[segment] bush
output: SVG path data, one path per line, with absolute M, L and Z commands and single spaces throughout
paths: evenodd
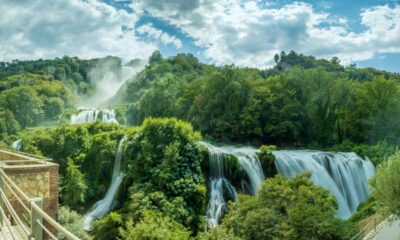
M 393 156 L 389 157 L 390 158 L 379 166 L 375 177 L 371 180 L 371 184 L 373 188 L 373 193 L 375 198 L 384 208 L 388 213 L 400 216 L 400 203 L 399 199 L 400 193 L 400 153 L 396 152 Z
M 83 220 L 81 216 L 75 211 L 71 210 L 68 206 L 63 206 L 59 209 L 58 214 L 58 222 L 68 230 L 74 234 L 82 240 L 91 239 L 89 235 L 87 234 L 83 228 Z M 58 238 L 61 239 L 68 239 L 63 236 L 59 235 Z
M 130 240 L 188 240 L 190 236 L 190 232 L 183 227 L 182 225 L 171 219 L 155 212 L 147 211 L 144 215 L 143 219 L 137 224 L 133 224 L 133 222 L 128 222 L 126 225 L 126 230 L 124 229 L 121 230 L 121 235 L 123 239 Z
M 260 148 L 260 152 L 258 153 L 257 154 L 261 164 L 263 170 L 266 177 L 271 177 L 275 176 L 276 173 L 277 175 L 277 171 L 275 163 L 276 158 L 275 157 L 272 152 L 272 151 L 276 149 L 276 146 L 272 145 L 262 145 Z

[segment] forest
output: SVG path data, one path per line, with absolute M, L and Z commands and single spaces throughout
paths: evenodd
M 110 56 L 103 58 L 86 60 L 67 56 L 50 60 L 0 62 L 0 146 L 7 149 L 17 140 L 21 140 L 21 151 L 49 157 L 60 166 L 60 205 L 58 221 L 82 239 L 194 239 L 203 240 L 228 239 L 350 239 L 372 220 L 400 214 L 399 197 L 400 171 L 400 154 L 396 152 L 400 137 L 400 74 L 371 68 L 359 68 L 354 64 L 342 65 L 337 57 L 327 60 L 292 52 L 275 54 L 275 66 L 268 69 L 244 68 L 232 65 L 218 66 L 202 63 L 191 54 L 179 54 L 165 59 L 157 50 L 150 57 L 144 69 L 126 80 L 113 98 L 101 100 L 96 107 L 114 109 L 119 124 L 99 121 L 80 124 L 69 124 L 70 116 L 79 113 L 78 107 L 96 91 L 92 77 L 92 69 L 104 63 L 111 64 L 113 72 L 118 76 L 124 64 L 120 58 Z M 315 183 L 310 171 L 287 178 L 280 171 L 275 151 L 305 149 L 328 152 L 355 152 L 360 158 L 369 157 L 377 174 L 369 180 L 371 192 L 347 219 L 339 217 L 337 212 L 341 205 L 329 189 Z M 212 192 L 213 157 L 205 142 L 217 145 L 253 146 L 261 149 L 255 155 L 261 166 L 263 178 L 256 192 L 248 191 L 252 179 L 236 154 L 224 154 L 222 171 L 229 184 L 223 182 L 223 213 L 215 226 L 209 226 L 206 214 Z M 84 216 L 94 203 L 105 195 L 113 179 L 113 168 L 119 153 L 121 161 L 121 184 L 116 194 L 113 210 L 94 222 L 91 231 L 83 230 Z M 236 189 L 234 195 L 230 191 L 231 185 Z

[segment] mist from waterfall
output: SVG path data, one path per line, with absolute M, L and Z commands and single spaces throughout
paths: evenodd
M 97 107 L 102 106 L 106 102 L 116 95 L 118 91 L 124 84 L 124 83 L 133 78 L 146 66 L 147 62 L 146 60 L 135 59 L 123 65 L 122 66 L 121 59 L 114 57 L 108 57 L 99 60 L 96 66 L 92 68 L 88 74 L 90 79 L 91 84 L 93 87 L 93 93 L 89 96 L 82 97 L 80 100 L 80 106 L 91 107 Z
M 118 124 L 118 122 L 116 118 L 116 113 L 114 109 L 96 109 L 84 108 L 80 108 L 78 113 L 71 115 L 70 122 L 72 124 L 79 124 L 96 122 L 97 121 L 107 123 L 114 123 Z
M 123 146 L 127 138 L 125 135 L 119 142 L 114 164 L 112 178 L 111 183 L 108 189 L 104 198 L 96 202 L 90 210 L 83 216 L 84 222 L 84 230 L 88 231 L 92 230 L 92 222 L 97 219 L 102 219 L 105 215 L 111 211 L 114 206 L 117 193 L 120 185 L 125 175 L 121 170 L 121 162 Z
M 368 186 L 368 181 L 375 173 L 375 168 L 372 163 L 368 158 L 364 159 L 354 153 L 338 153 L 304 150 L 285 150 L 281 151 L 272 151 L 276 158 L 275 165 L 279 173 L 286 177 L 290 177 L 305 172 L 312 172 L 311 179 L 315 184 L 323 187 L 336 197 L 339 207 L 337 215 L 344 219 L 349 218 L 356 210 L 358 205 L 367 199 L 370 193 Z M 240 163 L 242 169 L 246 174 L 246 180 L 250 186 L 245 189 L 249 193 L 254 195 L 259 188 L 265 177 L 259 160 L 257 155 L 258 149 L 250 147 L 216 146 L 203 142 L 201 143 L 208 148 L 210 156 L 210 172 L 209 187 L 210 191 L 207 212 L 207 222 L 210 227 L 217 225 L 223 213 L 220 209 L 225 209 L 226 205 L 226 199 L 219 199 L 224 197 L 225 186 L 231 186 L 236 195 L 236 191 L 230 182 L 230 176 L 224 176 L 223 168 L 224 164 L 224 156 L 231 154 L 237 157 Z M 217 184 L 215 179 L 223 179 L 224 183 Z M 217 174 L 221 178 L 214 178 Z

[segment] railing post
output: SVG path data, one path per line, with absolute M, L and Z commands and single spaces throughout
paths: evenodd
M 2 174 L 2 172 L 0 172 L 0 190 L 1 188 L 4 192 L 5 194 L 4 182 L 3 182 L 4 180 Z M 5 215 L 4 217 L 1 211 L 0 213 L 0 223 L 2 227 L 4 222 Z M 4 209 L 4 201 L 1 195 L 0 196 L 0 208 L 3 209 Z
M 33 236 L 35 240 L 42 240 L 43 238 L 43 230 L 41 224 L 43 224 L 43 218 L 35 209 L 31 207 L 31 228 Z M 43 200 L 40 198 L 34 198 L 30 200 L 31 202 L 31 204 L 36 204 L 38 207 L 43 208 Z M 40 224 L 39 223 L 37 222 L 40 222 Z

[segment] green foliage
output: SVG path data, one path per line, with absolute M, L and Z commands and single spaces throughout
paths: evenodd
M 146 211 L 141 221 L 135 224 L 131 222 L 126 222 L 126 230 L 121 230 L 121 235 L 123 239 L 130 240 L 188 240 L 190 236 L 190 232 L 184 228 L 181 224 L 169 218 L 156 213 L 157 212 Z
M 362 203 L 357 207 L 357 211 L 347 220 L 354 223 L 357 223 L 366 218 L 376 213 L 379 208 L 379 204 L 376 201 L 374 197 L 375 196 L 370 196 L 366 201 Z
M 97 199 L 105 194 L 111 178 L 117 146 L 124 133 L 120 130 L 123 128 L 115 124 L 95 123 L 90 124 L 76 125 L 66 125 L 54 128 L 39 128 L 27 129 L 20 134 L 23 144 L 23 151 L 52 158 L 54 162 L 60 164 L 60 173 L 61 177 L 72 179 L 71 185 L 66 189 L 67 181 L 61 181 L 61 187 L 63 192 L 69 189 L 71 195 L 75 194 L 74 189 L 74 183 L 81 187 L 77 178 L 83 180 L 87 186 L 91 187 L 84 191 L 85 201 L 77 201 L 73 200 L 74 204 L 69 206 L 76 209 L 91 204 L 92 199 Z M 71 198 L 68 196 L 60 198 L 62 202 L 70 202 L 74 198 L 80 199 L 82 196 L 76 195 Z M 66 163 L 70 161 L 70 166 Z
M 120 214 L 116 212 L 110 212 L 107 216 L 100 220 L 94 221 L 93 226 L 93 238 L 97 240 L 103 240 L 118 239 L 121 237 L 119 232 L 119 228 L 124 225 L 122 224 L 124 223 L 121 214 Z
M 228 177 L 230 182 L 238 189 L 241 188 L 241 180 L 242 180 L 244 175 L 245 175 L 243 170 L 240 164 L 239 160 L 236 156 L 231 154 L 228 154 L 224 156 L 224 163 L 223 168 L 224 166 L 223 172 L 224 170 L 224 176 Z
M 88 233 L 82 228 L 83 224 L 83 220 L 81 216 L 76 212 L 72 210 L 67 206 L 63 206 L 59 208 L 58 213 L 58 221 L 61 225 L 81 239 L 83 240 L 87 240 L 91 239 Z M 66 238 L 60 234 L 57 239 L 68 239 Z
M 399 85 L 400 75 L 372 69 L 359 69 L 354 66 L 346 68 L 340 65 L 339 59 L 333 58 L 328 61 L 292 52 L 282 53 L 276 57 L 277 64 L 273 69 L 262 71 L 256 69 L 240 68 L 233 66 L 215 67 L 199 63 L 193 56 L 182 54 L 166 59 L 155 52 L 149 66 L 139 74 L 137 78 L 126 85 L 126 90 L 121 98 L 127 103 L 127 116 L 129 124 L 141 124 L 146 117 L 178 117 L 189 121 L 205 135 L 219 141 L 224 141 L 246 143 L 250 142 L 283 145 L 315 145 L 321 147 L 326 147 L 341 143 L 346 140 L 358 143 L 377 143 L 385 140 L 390 143 L 396 143 L 399 135 L 400 104 L 398 102 L 400 98 Z
M 0 79 L 3 89 L 0 93 L 0 109 L 4 109 L 0 112 L 11 112 L 13 120 L 21 127 L 24 128 L 38 125 L 45 122 L 56 122 L 65 109 L 72 107 L 75 101 L 75 96 L 61 81 L 50 81 L 46 76 L 30 74 L 25 73 L 11 76 L 4 79 Z M 10 115 L 6 114 L 5 116 L 0 116 L 0 121 L 6 121 L 10 119 Z M 9 134 L 15 134 L 15 128 L 10 128 L 11 130 L 6 132 Z
M 302 174 L 289 179 L 277 175 L 273 178 L 268 179 L 263 183 L 261 188 L 256 196 L 252 196 L 240 195 L 238 201 L 230 204 L 230 210 L 224 218 L 221 225 L 236 235 L 245 239 L 344 239 L 344 223 L 339 219 L 335 217 L 337 205 L 334 197 L 329 195 L 328 191 L 320 187 L 315 185 L 308 179 L 310 175 Z
M 389 142 L 383 141 L 372 145 L 370 144 L 356 144 L 350 141 L 346 140 L 340 144 L 333 147 L 332 150 L 337 151 L 351 151 L 356 153 L 361 156 L 366 157 L 367 157 L 373 162 L 375 166 L 377 166 L 383 162 L 390 156 L 394 154 L 396 152 L 397 146 L 387 143 Z
M 199 240 L 240 240 L 242 239 L 236 236 L 231 232 L 229 232 L 223 227 L 217 226 L 205 232 L 201 232 L 197 237 L 196 239 Z
M 378 168 L 377 172 L 374 178 L 372 179 L 371 184 L 373 188 L 373 193 L 375 198 L 379 203 L 383 205 L 385 209 L 388 213 L 400 216 L 400 202 L 397 200 L 400 195 L 400 158 L 400 153 L 396 152 L 393 156 L 389 157 L 386 162 L 382 163 Z
M 31 88 L 26 86 L 18 87 L 3 91 L 0 96 L 0 108 L 7 109 L 11 111 L 14 115 L 16 119 L 22 127 L 33 126 L 40 122 L 42 117 L 42 103 L 36 92 Z
M 81 204 L 85 202 L 86 196 L 86 192 L 88 188 L 85 181 L 84 176 L 79 169 L 79 166 L 74 164 L 73 160 L 69 159 L 67 162 L 66 174 L 62 180 L 63 181 L 62 196 L 63 201 L 70 206 L 75 208 Z
M 20 127 L 19 123 L 18 122 L 15 118 L 13 114 L 10 110 L 3 110 L 5 111 L 0 111 L 0 139 L 4 139 L 6 136 L 10 135 L 15 134 L 19 131 Z
M 192 216 L 189 220 L 185 218 L 178 221 L 196 232 L 199 226 L 200 216 L 204 210 L 206 190 L 200 168 L 201 156 L 196 140 L 200 140 L 200 133 L 194 132 L 191 125 L 185 122 L 174 119 L 147 119 L 139 131 L 129 136 L 129 138 L 125 146 L 125 156 L 128 172 L 128 176 L 134 183 L 139 185 L 146 194 L 158 192 L 165 194 L 165 198 L 172 202 L 179 201 Z
M 275 165 L 275 161 L 276 159 L 272 152 L 272 151 L 276 149 L 276 146 L 272 145 L 262 145 L 260 148 L 260 152 L 258 153 L 257 154 L 261 164 L 263 171 L 267 178 L 268 177 L 273 177 L 276 173 L 277 175 L 277 170 Z

